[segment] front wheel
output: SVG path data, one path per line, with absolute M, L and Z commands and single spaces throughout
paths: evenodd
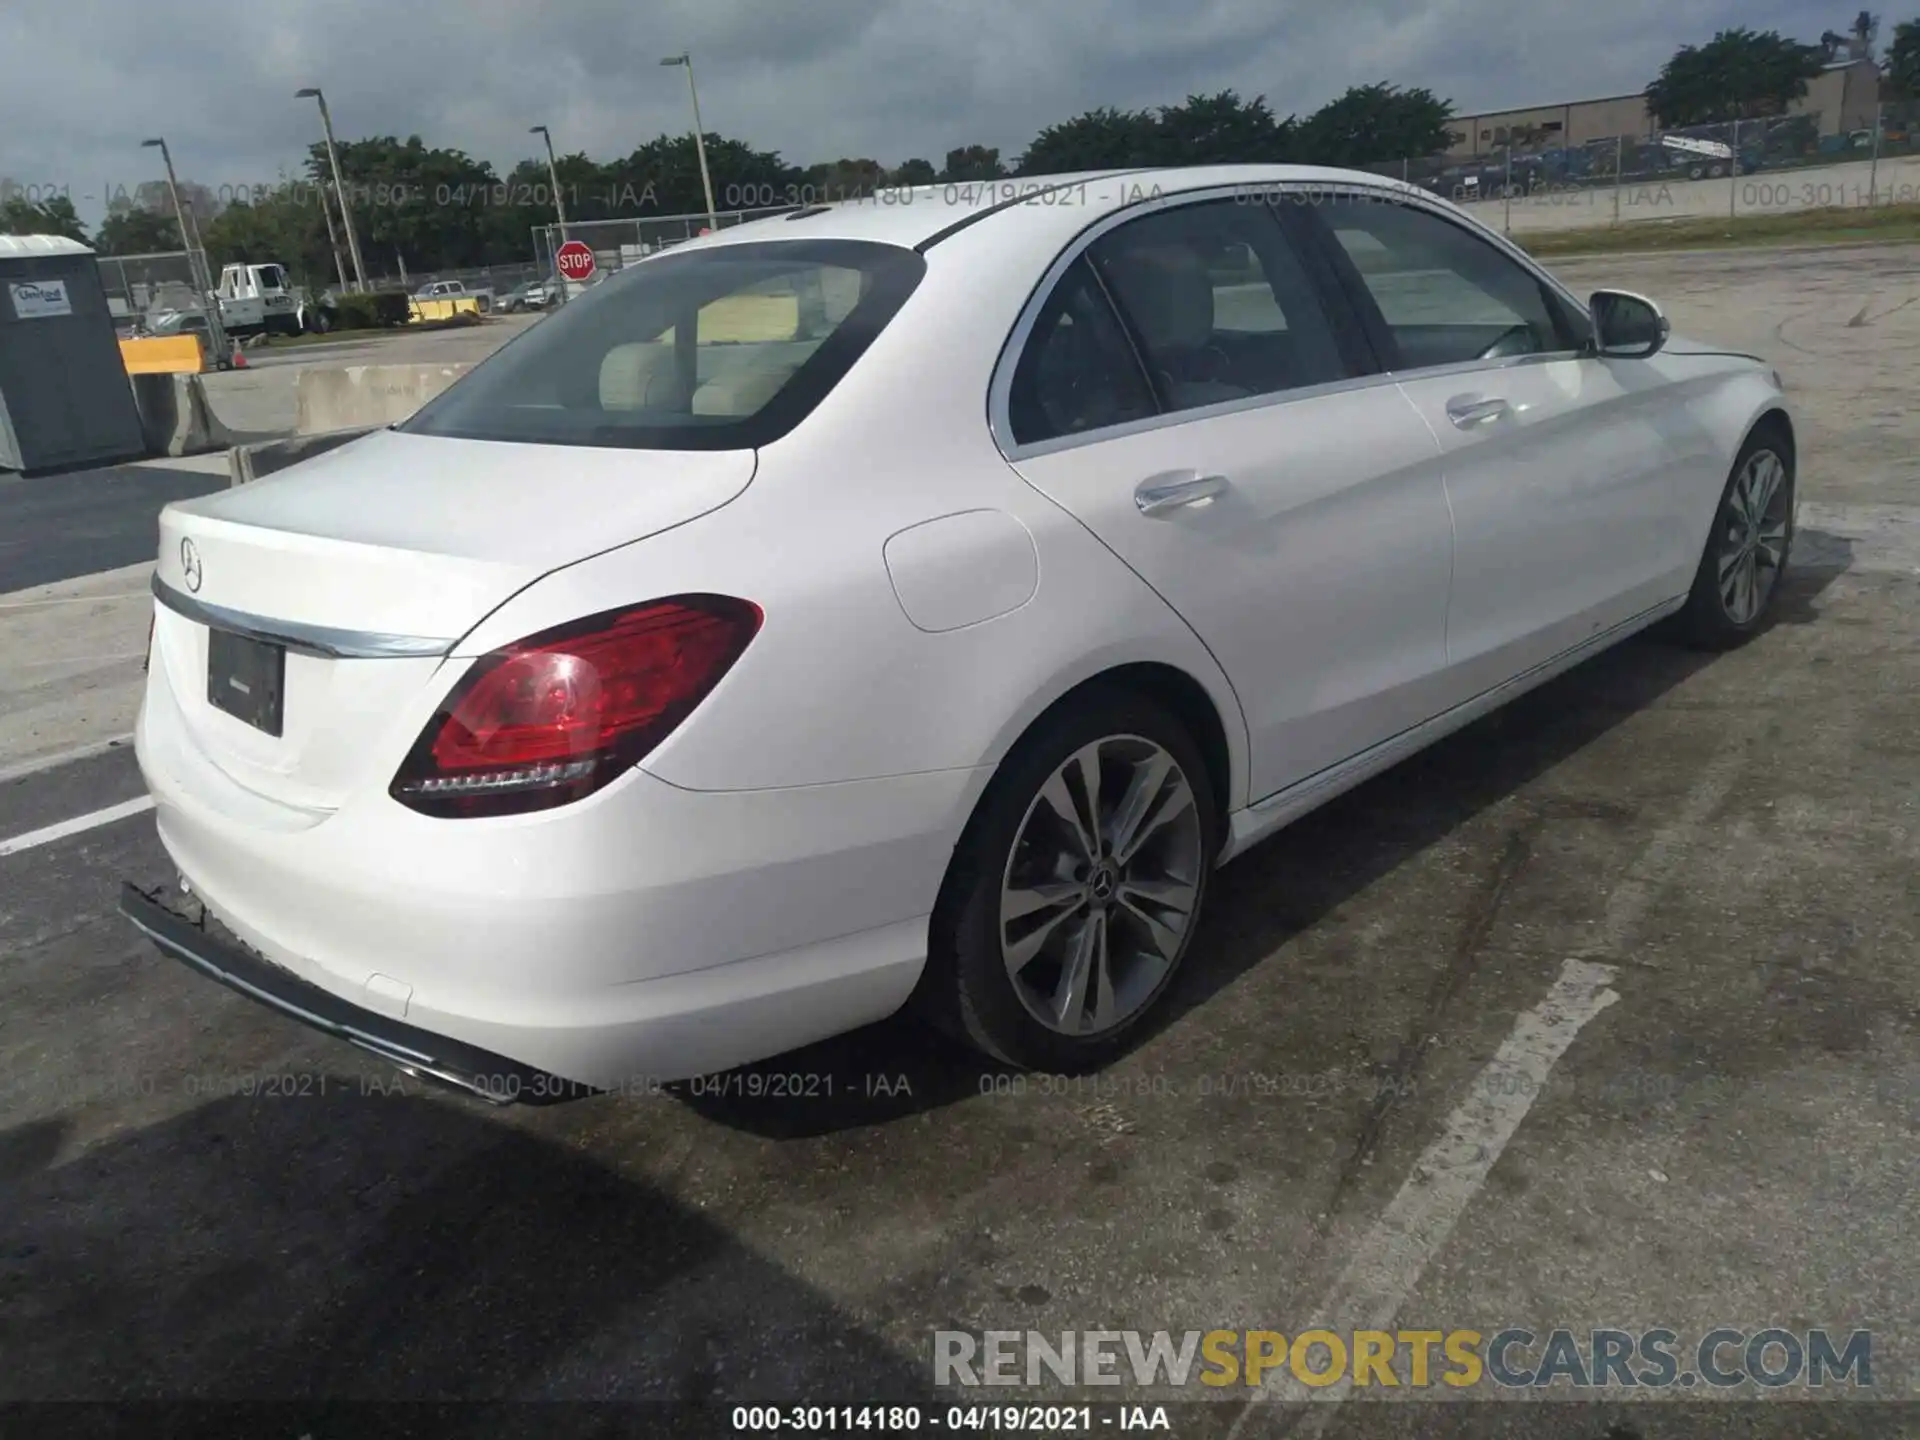
M 1725 649 L 1741 643 L 1759 630 L 1786 572 L 1793 534 L 1795 498 L 1794 455 L 1783 434 L 1769 426 L 1750 437 L 1740 451 L 1720 501 L 1693 586 L 1679 620 L 1688 641 L 1703 648 Z
M 1000 1061 L 1026 1068 L 1072 1073 L 1093 1068 L 1118 1055 L 1170 985 L 1190 943 L 1218 846 L 1217 809 L 1204 760 L 1184 727 L 1163 708 L 1131 692 L 1102 690 L 1082 696 L 1044 719 L 1009 756 L 990 785 L 958 848 L 934 914 L 927 971 L 916 999 L 935 1022 Z

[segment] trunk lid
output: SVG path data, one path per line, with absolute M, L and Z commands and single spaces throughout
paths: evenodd
M 175 604 L 157 606 L 154 658 L 196 744 L 221 770 L 250 790 L 305 809 L 331 810 L 374 769 L 391 769 L 420 723 L 413 702 L 457 640 L 509 597 L 553 570 L 695 519 L 735 499 L 753 478 L 754 452 L 621 450 L 472 441 L 381 431 L 261 481 L 167 507 L 161 514 L 157 580 L 174 592 Z M 208 636 L 216 626 L 295 638 L 285 660 L 281 735 L 275 737 L 213 706 L 208 699 Z

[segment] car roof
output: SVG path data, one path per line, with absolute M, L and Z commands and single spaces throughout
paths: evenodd
M 1396 179 L 1361 171 L 1302 165 L 1215 165 L 1122 169 L 963 182 L 877 191 L 874 196 L 811 207 L 735 226 L 674 246 L 675 250 L 786 239 L 859 239 L 925 250 L 974 223 L 991 219 L 995 227 L 1028 226 L 1038 235 L 1057 233 L 1067 212 L 1077 215 L 1076 229 L 1109 212 L 1171 193 L 1234 186 L 1361 184 L 1432 200 L 1431 193 Z

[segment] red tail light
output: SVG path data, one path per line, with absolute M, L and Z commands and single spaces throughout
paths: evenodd
M 543 810 L 582 798 L 630 768 L 676 728 L 712 690 L 757 633 L 763 613 L 750 602 L 720 596 L 687 594 L 593 617 L 515 643 L 478 660 L 425 728 L 389 789 L 395 799 L 419 812 L 454 818 Z

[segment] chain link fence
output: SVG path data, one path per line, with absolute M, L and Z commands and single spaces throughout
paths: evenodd
M 195 283 L 194 256 L 186 250 L 146 254 L 99 256 L 98 263 L 101 279 L 117 328 L 150 327 L 155 318 L 168 312 L 203 311 L 205 307 Z
M 710 228 L 726 228 L 749 221 L 792 212 L 801 206 L 780 206 L 719 212 L 710 218 L 705 211 L 692 214 L 574 222 L 537 227 L 534 232 L 536 268 L 544 277 L 557 274 L 554 258 L 559 246 L 569 240 L 585 243 L 594 251 L 596 266 L 595 280 L 658 251 L 697 237 Z
M 1616 224 L 1920 202 L 1920 102 L 1883 103 L 1852 129 L 1828 125 L 1818 113 L 1686 127 L 1599 139 L 1574 146 L 1548 146 L 1523 130 L 1503 137 L 1501 147 L 1475 154 L 1414 157 L 1361 167 L 1423 188 L 1469 207 L 1499 205 L 1494 224 L 1509 231 Z

